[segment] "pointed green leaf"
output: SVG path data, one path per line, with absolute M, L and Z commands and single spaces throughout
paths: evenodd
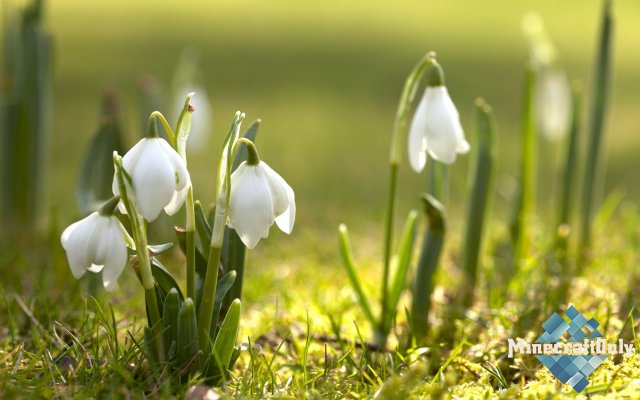
M 464 281 L 461 292 L 461 302 L 466 307 L 471 306 L 478 274 L 481 247 L 483 240 L 483 232 L 490 198 L 493 166 L 495 162 L 494 140 L 495 134 L 495 124 L 491 107 L 482 100 L 478 98 L 475 109 L 476 126 L 478 141 L 474 155 L 474 166 L 469 176 L 469 189 L 471 196 L 468 202 L 466 234 L 465 238 L 463 260 Z
M 429 195 L 425 195 L 423 199 L 425 207 L 425 211 L 428 221 L 428 229 L 424 237 L 413 288 L 412 297 L 412 304 L 411 315 L 413 319 L 412 325 L 414 337 L 420 345 L 423 344 L 428 330 L 428 317 L 430 309 L 430 300 L 433 289 L 433 278 L 438 265 L 441 252 L 444 241 L 446 225 L 444 215 L 444 207 L 436 199 Z
M 166 296 L 171 289 L 175 289 L 178 293 L 180 300 L 184 300 L 184 296 L 182 292 L 178 283 L 168 270 L 155 258 L 151 258 L 151 262 L 152 274 L 156 282 L 156 290 L 159 291 L 160 298 L 158 300 L 161 306 Z
M 368 299 L 361 285 L 354 259 L 353 257 L 347 228 L 345 224 L 341 224 L 339 227 L 339 244 L 344 264 L 353 288 L 356 293 L 359 302 L 366 317 L 373 326 L 377 325 L 369 304 Z
M 191 361 L 198 351 L 198 346 L 197 323 L 195 306 L 191 298 L 187 298 L 184 302 L 180 310 L 178 318 L 177 337 L 177 346 L 178 364 L 183 367 Z
M 397 255 L 397 265 L 396 270 L 389 294 L 388 298 L 387 311 L 385 314 L 387 319 L 384 323 L 387 333 L 395 316 L 397 307 L 401 294 L 405 287 L 408 272 L 413 253 L 413 248 L 415 237 L 417 215 L 417 211 L 411 211 L 408 216 L 405 225 L 401 238 Z
M 225 274 L 217 283 L 215 295 L 213 315 L 212 321 L 212 325 L 210 331 L 213 337 L 215 335 L 215 331 L 219 320 L 223 301 L 224 301 L 226 295 L 235 282 L 237 276 L 236 271 L 232 270 Z
M 163 243 L 165 244 L 155 245 L 148 245 L 147 247 L 153 256 L 157 256 L 158 255 L 166 252 L 171 249 L 174 245 L 173 243 Z
M 169 350 L 173 342 L 177 341 L 178 327 L 178 318 L 180 307 L 180 297 L 176 289 L 172 288 L 168 293 L 164 301 L 163 308 L 163 323 L 165 331 L 164 332 L 164 343 L 167 348 L 167 354 L 169 354 Z
M 239 330 L 241 307 L 241 301 L 236 299 L 232 303 L 215 340 L 212 353 L 212 361 L 209 367 L 209 372 L 214 372 L 209 376 L 215 376 L 226 377 L 226 376 L 234 350 Z

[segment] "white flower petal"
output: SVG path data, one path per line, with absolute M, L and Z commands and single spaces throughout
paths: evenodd
M 61 236 L 61 241 L 62 247 L 66 249 L 66 245 L 68 241 L 70 236 L 72 233 L 84 220 L 80 220 L 72 224 L 66 228 L 63 232 Z
M 116 287 L 117 280 L 127 263 L 127 249 L 125 239 L 120 228 L 120 223 L 114 216 L 109 222 L 108 230 L 103 234 L 107 236 L 104 240 L 107 256 L 104 261 L 104 267 L 102 276 L 105 289 L 110 291 Z
M 278 174 L 264 162 L 260 160 L 260 163 L 256 166 L 256 170 L 261 179 L 264 179 L 267 183 L 272 195 L 274 207 L 274 217 L 283 213 L 289 207 L 289 202 L 288 189 L 291 189 L 289 185 L 285 182 L 283 178 Z
M 426 91 L 425 94 L 421 100 L 416 110 L 410 126 L 408 142 L 408 150 L 410 165 L 417 172 L 421 172 L 426 164 L 426 147 L 427 145 L 425 133 L 427 128 L 427 112 Z
M 455 160 L 462 129 L 460 125 L 458 113 L 449 96 L 446 87 L 442 86 L 428 87 L 425 92 L 426 106 L 426 131 L 427 149 L 431 157 L 446 164 L 452 164 Z
M 164 140 L 162 139 L 158 142 L 165 153 L 168 159 L 175 171 L 175 189 L 178 191 L 182 190 L 190 184 L 190 177 L 184 159 Z
M 287 234 L 291 234 L 293 227 L 295 223 L 296 211 L 296 207 L 294 194 L 293 190 L 289 187 L 289 207 L 285 211 L 285 212 L 275 218 L 275 221 L 280 230 Z
M 171 200 L 164 209 L 168 215 L 173 215 L 177 213 L 183 205 L 186 198 L 189 186 L 185 186 L 182 190 L 174 192 Z
M 86 218 L 71 225 L 63 232 L 61 240 L 63 247 L 66 251 L 67 257 L 73 276 L 77 279 L 81 278 L 92 263 L 89 251 L 89 246 L 92 240 L 93 232 L 96 227 L 96 223 L 97 213 L 93 213 Z
M 149 139 L 145 138 L 136 143 L 122 158 L 122 163 L 123 167 L 131 177 L 131 172 L 136 166 L 139 160 L 141 155 L 149 145 Z M 119 187 L 117 177 L 114 171 L 114 176 L 112 184 L 112 191 L 114 195 L 120 195 Z M 121 200 L 118 204 L 119 211 L 123 214 L 127 214 L 126 209 L 123 202 Z
M 176 180 L 175 172 L 167 155 L 159 142 L 164 139 L 156 138 L 158 139 L 146 139 L 148 144 L 140 154 L 139 159 L 133 171 L 128 170 L 132 177 L 135 194 L 140 213 L 147 221 L 151 221 L 155 220 L 164 207 L 171 201 L 175 190 Z
M 261 161 L 258 167 L 262 166 L 268 177 L 270 186 L 273 196 L 274 194 L 275 221 L 278 227 L 288 235 L 292 232 L 295 221 L 296 212 L 295 197 L 295 193 L 288 183 L 277 173 L 265 163 Z
M 537 119 L 543 134 L 550 140 L 556 140 L 562 137 L 567 133 L 571 112 L 571 91 L 569 83 L 565 73 L 561 69 L 550 67 L 542 70 L 537 81 L 536 90 L 536 105 Z
M 259 175 L 255 166 L 248 166 L 245 161 L 231 176 L 231 190 L 229 202 L 229 220 L 245 245 L 251 249 L 255 247 L 261 238 L 266 238 L 274 221 L 274 206 L 271 191 L 264 177 Z

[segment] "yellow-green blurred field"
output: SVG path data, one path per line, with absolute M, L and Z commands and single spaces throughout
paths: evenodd
M 340 220 L 356 215 L 381 222 L 382 194 L 386 192 L 388 148 L 395 110 L 405 76 L 424 53 L 434 49 L 445 67 L 450 93 L 460 109 L 462 121 L 473 143 L 471 111 L 475 97 L 483 96 L 495 109 L 500 135 L 500 176 L 516 176 L 516 147 L 519 143 L 523 66 L 527 56 L 527 45 L 521 31 L 521 19 L 528 10 L 540 12 L 570 77 L 590 83 L 601 4 L 597 1 L 394 1 L 201 1 L 177 2 L 113 1 L 106 3 L 66 0 L 48 3 L 48 17 L 56 41 L 54 125 L 51 202 L 68 212 L 73 209 L 73 187 L 83 150 L 97 126 L 102 90 L 113 87 L 120 95 L 130 145 L 142 134 L 137 87 L 141 75 L 153 74 L 168 94 L 181 50 L 191 45 L 200 51 L 203 82 L 213 103 L 214 127 L 209 145 L 213 154 L 236 109 L 246 112 L 249 120 L 261 118 L 264 124 L 259 143 L 261 152 L 291 183 L 299 198 L 300 232 L 311 226 L 333 230 Z M 636 119 L 640 98 L 640 59 L 637 55 L 640 35 L 640 3 L 629 0 L 615 2 L 616 20 L 612 106 L 607 125 L 608 188 L 619 187 L 637 196 L 633 164 L 640 144 Z M 211 198 L 212 192 L 201 189 L 213 179 L 214 157 L 192 156 L 192 172 L 199 191 L 195 197 Z M 402 198 L 412 206 L 414 194 L 424 189 L 424 179 L 403 168 Z M 465 187 L 466 158 L 454 166 L 453 202 Z M 539 156 L 548 173 L 558 156 L 550 147 Z M 541 199 L 548 199 L 549 185 L 542 184 Z

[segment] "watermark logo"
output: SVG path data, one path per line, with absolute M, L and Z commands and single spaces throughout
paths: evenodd
M 581 392 L 589 383 L 588 378 L 600 364 L 604 362 L 610 354 L 633 354 L 635 349 L 632 343 L 624 343 L 621 339 L 616 343 L 608 343 L 597 329 L 599 323 L 593 318 L 587 320 L 575 307 L 571 306 L 564 313 L 565 319 L 556 312 L 541 325 L 545 331 L 534 343 L 529 343 L 522 339 L 514 340 L 508 338 L 508 357 L 512 359 L 514 352 L 522 354 L 533 354 L 539 360 L 564 384 L 568 384 L 577 392 Z

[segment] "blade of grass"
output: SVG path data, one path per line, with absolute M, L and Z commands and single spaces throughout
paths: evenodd
M 346 268 L 352 286 L 356 293 L 359 302 L 366 317 L 373 327 L 377 326 L 376 320 L 373 314 L 367 297 L 361 285 L 356 266 L 352 253 L 350 241 L 347 228 L 345 224 L 341 224 L 339 227 L 339 244 L 345 268 Z
M 594 81 L 595 85 L 593 89 L 589 113 L 590 120 L 589 127 L 589 141 L 584 172 L 581 217 L 581 225 L 577 271 L 579 274 L 583 269 L 591 243 L 591 237 L 592 219 L 595 211 L 598 185 L 602 173 L 601 158 L 604 129 L 604 122 L 607 108 L 610 79 L 612 41 L 614 22 L 611 9 L 612 0 L 605 0 L 604 4 L 596 64 Z

